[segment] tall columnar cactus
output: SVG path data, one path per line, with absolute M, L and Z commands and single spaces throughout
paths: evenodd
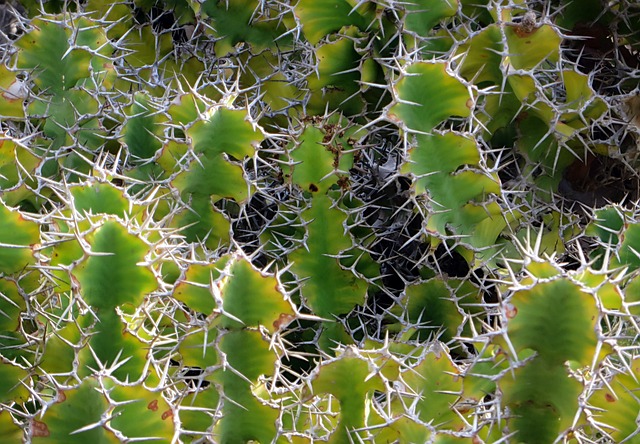
M 637 343 L 640 296 L 640 233 L 638 176 L 640 8 L 634 2 L 416 0 L 407 3 L 378 0 L 259 0 L 34 2 L 0 2 L 0 441 L 5 442 L 176 442 L 267 443 L 348 442 L 455 443 L 637 442 L 639 356 Z

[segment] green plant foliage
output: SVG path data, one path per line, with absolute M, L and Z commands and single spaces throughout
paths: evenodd
M 479 159 L 477 149 L 473 140 L 451 133 L 440 136 L 417 136 L 417 145 L 411 149 L 409 163 L 402 169 L 417 178 L 415 189 L 417 193 L 429 193 L 434 213 L 427 225 L 433 231 L 445 234 L 449 223 L 459 233 L 472 233 L 483 220 L 489 219 L 489 223 L 499 229 L 504 228 L 505 222 L 501 220 L 501 211 L 495 203 L 482 204 L 489 193 L 500 193 L 500 187 L 496 179 L 477 171 L 469 170 L 458 171 L 462 166 L 478 164 Z M 469 241 L 477 246 L 489 245 L 495 241 L 495 235 L 484 239 L 483 232 L 477 231 L 477 235 Z
M 557 62 L 559 55 L 559 50 L 561 38 L 557 32 L 552 26 L 546 25 L 542 25 L 529 31 L 524 25 L 518 26 L 509 26 L 504 29 L 507 42 L 507 47 L 509 52 L 508 61 L 515 69 L 532 69 L 544 61 Z
M 306 247 L 298 248 L 289 255 L 291 262 L 291 271 L 303 282 L 302 293 L 306 305 L 310 307 L 316 315 L 328 319 L 332 319 L 334 315 L 344 314 L 352 309 L 355 305 L 364 303 L 368 283 L 361 277 L 341 267 L 337 257 L 351 245 L 348 235 L 345 231 L 346 214 L 338 208 L 333 208 L 333 202 L 329 196 L 317 194 L 312 200 L 311 207 L 301 213 L 301 217 L 307 224 L 307 232 Z
M 469 116 L 471 99 L 467 90 L 461 82 L 446 71 L 446 65 L 442 63 L 417 63 L 408 67 L 405 74 L 394 87 L 398 100 L 389 110 L 387 114 L 391 120 L 402 122 L 407 130 L 416 132 L 429 133 L 437 125 L 451 116 L 459 116 L 464 117 Z
M 143 376 L 146 354 L 143 348 L 143 342 L 125 330 L 121 317 L 114 310 L 102 309 L 96 311 L 97 320 L 87 317 L 80 320 L 80 328 L 91 335 L 87 345 L 79 354 L 79 374 L 87 377 L 95 368 L 107 368 L 115 378 L 123 381 L 139 379 Z
M 24 299 L 20 294 L 17 284 L 13 282 L 5 280 L 0 280 L 0 291 L 3 297 L 0 301 L 0 311 L 3 315 L 0 319 L 0 330 L 7 332 L 18 330 L 20 321 L 20 314 L 26 310 L 26 303 Z
M 346 35 L 341 35 L 316 48 L 316 57 L 318 61 L 317 76 L 308 77 L 308 86 L 312 94 L 309 103 L 310 110 L 314 114 L 322 114 L 328 105 L 333 109 L 338 108 L 346 114 L 351 115 L 356 114 L 362 110 L 362 103 L 358 94 L 362 88 L 359 83 L 362 75 L 360 71 L 361 58 L 359 54 L 357 37 L 359 33 L 356 28 L 351 27 L 346 30 Z
M 278 54 L 270 51 L 264 51 L 260 55 L 252 57 L 247 61 L 248 68 L 241 78 L 242 87 L 259 89 L 262 95 L 262 99 L 267 117 L 260 121 L 269 127 L 275 123 L 283 123 L 287 121 L 279 116 L 283 114 L 295 116 L 295 105 L 304 99 L 304 95 L 290 80 L 293 74 L 278 66 Z
M 330 180 L 334 169 L 333 165 L 335 157 L 328 148 L 322 145 L 324 137 L 323 131 L 313 126 L 309 126 L 305 130 L 302 136 L 302 144 L 294 150 L 292 154 L 292 161 L 301 164 L 293 166 L 292 181 L 302 189 L 317 193 L 326 193 L 335 182 Z
M 16 74 L 12 72 L 5 66 L 0 66 L 0 115 L 5 117 L 16 118 L 20 118 L 24 117 L 24 111 L 23 104 L 26 97 L 26 89 L 23 81 L 17 78 Z
M 190 266 L 185 272 L 183 277 L 175 284 L 174 288 L 173 297 L 186 304 L 193 310 L 208 316 L 213 313 L 217 307 L 215 298 L 211 291 L 212 287 L 216 281 L 220 279 L 221 274 L 230 258 L 224 257 L 209 266 L 195 264 Z
M 338 183 L 339 178 L 344 176 L 353 165 L 354 156 L 349 145 L 350 135 L 358 130 L 353 127 L 345 130 L 341 129 L 340 123 L 326 122 L 323 128 L 310 125 L 305 127 L 300 137 L 301 143 L 291 150 L 290 158 L 292 165 L 291 180 L 303 190 L 316 194 L 324 194 L 332 187 Z
M 189 168 L 181 173 L 174 179 L 173 184 L 183 195 L 187 194 L 214 195 L 220 198 L 224 197 L 231 198 L 239 202 L 245 201 L 249 195 L 250 185 L 246 183 L 241 166 L 229 162 L 229 156 L 241 161 L 245 156 L 252 156 L 255 150 L 254 145 L 260 141 L 261 133 L 245 120 L 246 114 L 241 110 L 232 110 L 224 108 L 212 109 L 209 118 L 194 124 L 187 132 L 193 142 L 195 159 L 191 161 Z M 221 138 L 221 134 L 227 135 Z
M 351 431 L 365 427 L 365 406 L 367 402 L 367 398 L 371 396 L 374 390 L 382 390 L 381 381 L 375 375 L 371 375 L 367 361 L 358 356 L 348 347 L 342 355 L 333 361 L 327 363 L 320 367 L 312 383 L 314 394 L 328 393 L 336 397 L 340 405 L 340 418 L 335 431 L 330 437 L 330 442 L 345 442 L 349 440 Z
M 127 146 L 129 154 L 133 156 L 135 162 L 143 162 L 154 156 L 155 152 L 162 146 L 159 137 L 162 127 L 158 124 L 162 121 L 153 109 L 153 105 L 149 99 L 148 95 L 143 93 L 139 93 L 134 96 L 134 101 L 128 110 L 126 123 L 123 128 L 123 139 Z
M 229 236 L 230 226 L 229 222 L 212 204 L 212 199 L 210 196 L 194 194 L 187 203 L 189 207 L 183 210 L 176 215 L 171 226 L 175 228 L 180 229 L 187 242 L 203 242 L 208 248 L 215 249 L 222 245 L 228 245 L 230 240 Z
M 310 0 L 301 0 L 295 8 L 295 13 L 302 23 L 302 29 L 306 38 L 311 44 L 316 45 L 323 37 L 339 30 L 344 26 L 355 26 L 362 30 L 367 30 L 373 22 L 372 5 L 367 2 L 362 2 L 358 3 L 347 0 L 330 0 L 329 2 L 321 4 Z
M 621 442 L 625 440 L 632 442 L 636 441 L 637 427 L 635 419 L 640 411 L 640 406 L 637 400 L 633 395 L 638 386 L 637 377 L 639 369 L 637 359 L 630 363 L 630 369 L 623 372 L 616 373 L 611 382 L 598 390 L 589 398 L 589 403 L 595 410 L 594 415 L 600 430 L 607 434 L 609 439 Z
M 434 2 L 418 1 L 406 4 L 407 12 L 405 18 L 405 26 L 406 30 L 410 31 L 422 36 L 427 35 L 438 22 L 444 18 L 453 16 L 456 12 L 459 5 L 457 0 L 442 0 Z
M 535 350 L 541 358 L 550 364 L 558 365 L 568 360 L 575 361 L 585 365 L 591 363 L 596 350 L 597 339 L 595 328 L 598 310 L 593 296 L 583 292 L 574 284 L 566 280 L 561 279 L 548 282 L 537 283 L 532 289 L 517 292 L 510 301 L 509 309 L 509 337 L 516 351 L 531 349 Z
M 193 94 L 181 94 L 176 98 L 167 111 L 172 121 L 175 125 L 189 126 L 199 120 L 199 115 L 205 111 L 206 106 L 198 97 Z
M 200 7 L 202 12 L 212 19 L 216 35 L 224 37 L 216 42 L 216 54 L 223 55 L 234 50 L 237 44 L 250 44 L 259 53 L 267 44 L 272 42 L 286 30 L 279 21 L 269 20 L 269 13 L 261 8 L 260 2 L 256 0 L 242 0 L 234 2 L 220 2 L 216 0 L 205 0 Z
M 114 428 L 130 439 L 155 437 L 155 440 L 170 441 L 175 434 L 175 420 L 171 407 L 161 395 L 147 390 L 142 386 L 124 387 L 114 385 L 113 389 L 109 394 L 110 399 L 115 403 L 121 403 L 114 410 L 114 417 L 110 424 Z
M 137 264 L 144 261 L 144 256 L 148 250 L 148 246 L 116 221 L 106 220 L 104 224 L 86 237 L 91 249 L 90 255 L 75 267 L 72 273 L 79 285 L 79 290 L 86 303 L 98 309 L 111 309 L 123 304 L 139 305 L 145 294 L 154 290 L 157 284 L 151 271 L 145 267 Z
M 47 410 L 45 415 L 41 418 L 32 420 L 30 428 L 31 432 L 29 438 L 34 442 L 57 442 L 62 443 L 90 441 L 104 443 L 115 443 L 119 441 L 113 433 L 105 427 L 102 416 L 109 409 L 109 401 L 104 394 L 100 392 L 100 380 L 92 379 L 87 379 L 77 387 L 59 391 L 56 395 L 55 401 Z
M 22 399 L 26 399 L 28 395 L 28 390 L 20 382 L 27 379 L 28 373 L 27 371 L 19 367 L 3 361 L 0 365 L 0 375 L 2 378 L 2 384 L 0 387 L 0 398 L 4 404 L 5 402 Z
M 77 356 L 77 349 L 84 347 L 82 336 L 82 331 L 80 326 L 73 324 L 69 324 L 57 330 L 47 342 L 47 347 L 44 354 L 41 365 L 43 370 L 51 374 L 69 374 L 78 370 L 74 361 Z
M 0 5 L 0 442 L 343 443 L 351 442 L 464 443 L 637 442 L 640 294 L 640 157 L 640 102 L 637 85 L 640 11 L 633 2 L 418 0 L 406 2 L 355 0 L 137 0 L 132 2 L 10 0 Z
M 423 283 L 407 287 L 404 311 L 408 319 L 394 328 L 400 329 L 405 322 L 418 327 L 425 332 L 418 333 L 417 337 L 424 339 L 431 337 L 438 337 L 442 341 L 447 343 L 460 334 L 464 325 L 464 317 L 461 313 L 462 306 L 472 304 L 478 301 L 473 297 L 474 289 L 453 280 L 446 282 L 436 279 L 432 279 Z M 461 295 L 455 299 L 454 295 Z
M 94 184 L 83 186 L 75 186 L 70 188 L 71 195 L 73 196 L 74 208 L 80 213 L 97 215 L 100 214 L 109 214 L 124 218 L 131 210 L 128 199 L 121 190 L 107 183 L 94 183 Z
M 637 269 L 640 264 L 640 260 L 637 247 L 640 240 L 640 226 L 636 223 L 627 222 L 628 215 L 619 208 L 609 206 L 597 211 L 594 220 L 588 228 L 588 233 L 600 239 L 606 246 L 615 250 L 615 253 L 609 257 L 609 266 L 613 268 L 624 267 L 628 267 L 633 270 Z M 597 252 L 603 254 L 602 249 Z
M 19 441 L 23 437 L 23 432 L 21 428 L 13 422 L 11 417 L 8 412 L 4 411 L 5 412 L 0 412 L 0 437 L 8 442 L 15 441 Z
M 194 160 L 187 171 L 176 177 L 173 183 L 174 186 L 184 194 L 202 194 L 206 196 L 215 195 L 218 199 L 224 197 L 233 199 L 239 202 L 245 201 L 249 196 L 249 186 L 244 179 L 242 170 L 240 167 L 229 162 L 227 157 L 223 154 L 219 154 L 212 157 L 203 157 L 202 159 Z
M 276 358 L 273 352 L 269 349 L 269 345 L 258 331 L 244 330 L 228 332 L 221 340 L 221 352 L 225 354 L 228 360 L 229 368 L 218 374 L 216 379 L 219 380 L 226 398 L 222 412 L 223 416 L 214 432 L 222 442 L 245 442 L 249 440 L 257 440 L 261 442 L 270 442 L 276 435 L 276 421 L 278 417 L 278 410 L 264 404 L 251 393 L 251 384 L 257 382 L 257 378 L 263 374 L 271 374 Z
M 440 425 L 449 430 L 455 430 L 460 428 L 464 422 L 456 411 L 454 405 L 462 388 L 462 380 L 457 377 L 458 371 L 445 350 L 437 341 L 418 365 L 409 369 L 401 377 L 409 389 L 409 393 L 415 393 L 418 397 L 415 401 L 419 420 L 425 423 L 431 423 Z M 404 402 L 411 402 L 409 395 Z
M 459 47 L 457 54 L 462 57 L 460 74 L 467 80 L 472 80 L 479 84 L 487 83 L 498 84 L 502 78 L 501 64 L 502 60 L 501 53 L 503 49 L 503 44 L 499 26 L 494 23 L 484 28 Z M 491 121 L 496 120 L 493 115 Z M 501 104 L 501 109 L 505 105 Z
M 67 32 L 64 27 L 50 21 L 38 20 L 31 24 L 35 29 L 16 43 L 21 50 L 18 68 L 23 69 L 37 69 L 37 74 L 35 82 L 40 89 L 53 96 L 60 95 L 65 91 L 72 89 L 79 81 L 88 77 L 92 54 L 88 51 L 79 49 L 65 54 L 69 49 L 68 38 L 71 30 Z M 84 42 L 95 41 L 91 49 L 95 49 L 101 42 L 99 28 L 88 29 L 87 21 L 80 21 L 84 26 L 78 30 L 78 38 L 83 38 Z
M 33 187 L 36 181 L 34 179 L 35 170 L 41 161 L 26 148 L 13 140 L 9 139 L 5 140 L 0 139 L 0 185 L 5 192 L 12 190 L 25 185 Z
M 0 243 L 2 247 L 0 251 L 0 271 L 6 275 L 16 273 L 24 270 L 27 266 L 35 263 L 35 260 L 33 248 L 40 243 L 39 226 L 36 222 L 25 219 L 18 210 L 8 208 L 3 203 L 0 207 Z
M 170 35 L 164 34 L 158 36 L 154 35 L 151 25 L 136 28 L 134 32 L 129 31 L 126 35 L 128 45 L 131 49 L 125 56 L 126 62 L 131 66 L 138 69 L 137 75 L 146 81 L 151 82 L 155 69 L 159 70 L 158 75 L 170 77 L 174 75 L 174 71 L 177 67 L 168 60 L 155 68 L 157 58 L 162 59 L 166 58 L 171 52 L 173 48 L 173 43 Z M 129 86 L 126 81 L 123 85 Z
M 278 289 L 278 281 L 273 277 L 263 276 L 246 261 L 241 259 L 232 262 L 224 272 L 228 277 L 223 278 L 220 288 L 223 312 L 227 315 L 222 322 L 223 327 L 231 329 L 238 328 L 238 320 L 242 326 L 253 327 L 264 326 L 271 334 L 283 326 L 282 322 L 293 318 L 295 313 L 290 303 L 283 299 L 283 295 Z
M 618 257 L 612 261 L 615 267 L 617 265 L 628 266 L 634 269 L 638 268 L 640 265 L 640 257 L 638 256 L 636 247 L 640 241 L 640 226 L 636 224 L 632 224 L 627 226 L 623 233 L 622 241 L 618 253 Z
M 480 171 L 470 169 L 458 170 L 467 165 L 476 166 L 480 160 L 479 153 L 474 140 L 459 134 L 448 132 L 441 135 L 429 134 L 440 122 L 453 115 L 465 116 L 469 114 L 469 107 L 472 100 L 463 84 L 446 72 L 445 65 L 421 63 L 408 67 L 406 75 L 396 85 L 398 102 L 389 109 L 388 117 L 395 121 L 399 119 L 410 131 L 420 132 L 415 137 L 415 144 L 410 150 L 409 162 L 403 167 L 403 172 L 412 174 L 416 179 L 415 191 L 419 194 L 429 192 L 433 214 L 428 221 L 428 229 L 441 234 L 446 234 L 448 224 L 461 234 L 470 235 L 482 221 L 502 229 L 507 224 L 500 218 L 501 211 L 496 203 L 482 203 L 490 193 L 500 194 L 500 186 L 496 178 Z M 493 244 L 498 233 L 488 233 L 479 231 L 479 236 L 473 236 L 468 240 L 472 245 L 480 247 Z M 444 97 L 442 91 L 456 92 Z
M 30 113 L 45 117 L 44 133 L 54 140 L 55 147 L 63 144 L 68 132 L 81 132 L 84 143 L 99 143 L 99 129 L 91 116 L 97 114 L 99 105 L 94 97 L 80 87 L 80 83 L 91 76 L 91 72 L 96 69 L 95 62 L 100 63 L 109 51 L 107 39 L 101 29 L 86 19 L 78 19 L 74 32 L 70 27 L 64 27 L 52 21 L 38 20 L 32 24 L 35 30 L 19 40 L 15 45 L 21 50 L 17 65 L 21 69 L 36 70 L 35 83 L 43 95 L 29 106 Z M 73 31 L 75 47 L 70 47 L 68 43 Z
M 565 368 L 551 363 L 541 354 L 523 367 L 516 369 L 512 375 L 504 376 L 499 385 L 504 394 L 504 400 L 510 406 L 513 413 L 513 419 L 508 422 L 510 428 L 515 434 L 515 438 L 520 442 L 531 442 L 552 440 L 571 425 L 574 420 L 578 405 L 577 399 L 583 389 L 580 382 L 567 376 Z

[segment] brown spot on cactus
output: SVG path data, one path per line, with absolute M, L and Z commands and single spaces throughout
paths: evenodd
M 536 17 L 535 13 L 529 10 L 523 17 L 521 22 L 515 28 L 515 34 L 519 37 L 523 38 L 528 36 L 535 32 L 537 28 Z
M 154 412 L 158 410 L 158 401 L 156 400 L 154 400 L 150 402 L 147 407 L 148 409 L 154 411 Z
M 278 318 L 273 323 L 273 325 L 274 329 L 279 330 L 282 328 L 286 327 L 294 318 L 295 317 L 291 315 L 286 313 L 281 313 Z
M 316 184 L 311 183 L 309 186 L 309 190 L 314 193 L 318 191 L 319 189 Z
M 397 116 L 397 114 L 388 112 L 390 113 L 387 113 L 387 118 L 389 121 L 398 125 L 400 125 L 402 124 L 402 120 Z
M 35 437 L 49 437 L 50 433 L 48 427 L 46 423 L 35 420 L 31 421 L 32 436 Z
M 173 417 L 173 412 L 172 410 L 168 410 L 164 412 L 163 413 L 161 417 L 162 420 L 166 420 L 168 418 Z
M 611 394 L 610 393 L 606 393 L 605 395 L 605 399 L 609 402 L 611 403 L 616 401 L 615 397 Z

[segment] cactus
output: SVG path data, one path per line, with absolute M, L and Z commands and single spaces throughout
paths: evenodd
M 638 158 L 638 6 L 631 2 L 417 0 L 408 2 L 338 0 L 286 2 L 267 0 L 24 2 L 0 3 L 0 438 L 7 442 L 317 442 L 636 442 L 638 346 L 640 242 Z

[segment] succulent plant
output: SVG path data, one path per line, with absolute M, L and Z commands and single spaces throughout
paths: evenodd
M 635 2 L 552 0 L 415 0 L 407 3 L 382 0 L 264 0 L 24 2 L 0 2 L 0 439 L 4 442 L 206 442 L 239 443 L 373 442 L 442 443 L 637 442 L 639 355 L 637 342 L 640 295 L 639 139 L 640 9 Z

